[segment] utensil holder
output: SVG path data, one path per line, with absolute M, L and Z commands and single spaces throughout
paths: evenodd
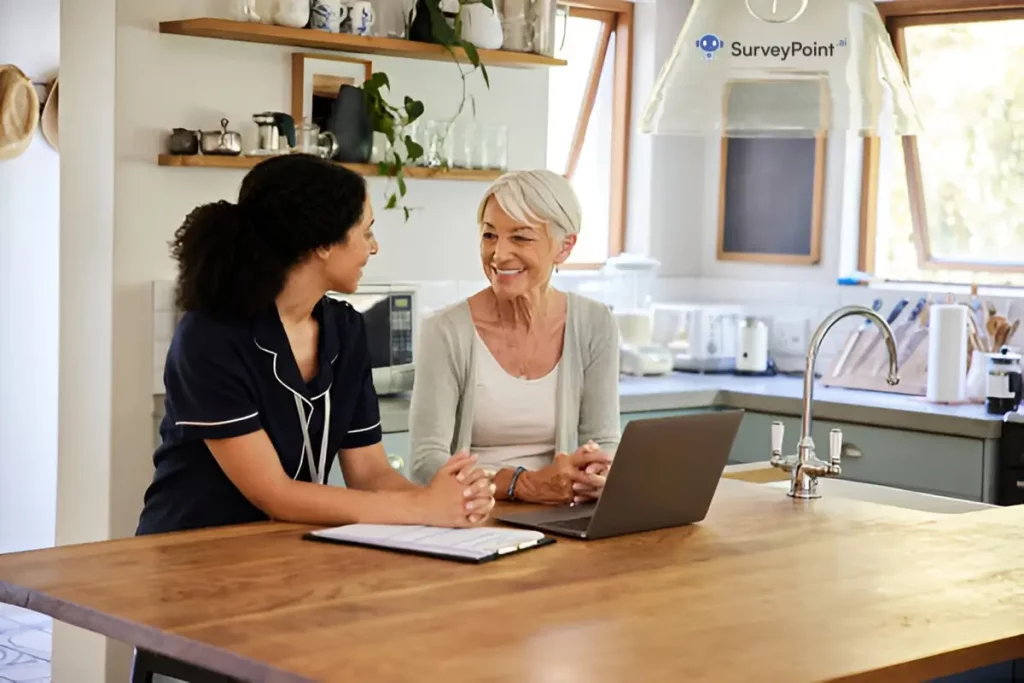
M 833 359 L 827 372 L 823 374 L 821 382 L 825 386 L 882 392 L 925 397 L 927 384 L 928 328 L 911 329 L 908 333 L 896 338 L 897 352 L 903 352 L 907 343 L 912 341 L 916 346 L 907 356 L 898 369 L 900 381 L 897 385 L 890 385 L 887 381 L 889 363 L 887 347 L 877 327 L 873 326 L 860 334 L 856 331 L 850 332 L 842 348 L 853 345 L 843 366 L 837 370 L 842 354 L 837 354 Z M 875 346 L 863 362 L 854 364 L 873 342 Z M 916 334 L 917 338 L 911 339 L 911 334 Z

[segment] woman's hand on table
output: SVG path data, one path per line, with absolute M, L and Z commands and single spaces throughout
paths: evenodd
M 515 499 L 526 502 L 549 504 L 566 504 L 595 492 L 598 496 L 604 485 L 604 477 L 599 474 L 610 466 L 611 458 L 594 445 L 588 444 L 579 448 L 574 454 L 559 453 L 555 455 L 553 463 L 545 468 L 533 471 L 524 471 L 517 482 L 514 493 Z
M 494 505 L 494 487 L 486 473 L 476 466 L 476 457 L 460 451 L 451 457 L 438 471 L 428 485 L 420 492 L 422 503 L 425 509 L 424 523 L 438 526 L 457 527 L 477 526 L 485 521 Z

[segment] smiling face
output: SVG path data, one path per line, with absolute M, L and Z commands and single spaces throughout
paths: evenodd
M 496 295 L 500 298 L 509 299 L 521 296 L 548 283 L 555 265 L 563 263 L 569 255 L 575 242 L 575 236 L 570 236 L 561 241 L 556 240 L 547 226 L 526 224 L 509 216 L 492 196 L 487 202 L 483 214 L 481 226 L 481 257 L 484 271 Z
M 368 195 L 364 205 L 363 213 L 357 224 L 350 228 L 344 241 L 333 245 L 321 253 L 324 265 L 324 271 L 331 290 L 346 293 L 352 293 L 356 291 L 362 275 L 362 270 L 371 256 L 377 254 L 378 246 L 372 230 L 374 215 Z

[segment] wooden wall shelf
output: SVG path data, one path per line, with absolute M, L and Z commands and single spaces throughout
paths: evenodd
M 192 155 L 183 155 L 161 154 L 158 158 L 158 165 L 171 167 L 190 168 L 249 169 L 268 157 L 263 156 Z M 498 178 L 504 172 L 499 170 L 451 169 L 416 167 L 404 167 L 405 178 L 471 181 L 491 181 Z M 365 177 L 382 176 L 376 164 L 341 164 Z
M 332 33 L 311 29 L 301 29 L 268 24 L 252 23 L 212 18 L 196 18 L 184 20 L 160 22 L 159 27 L 160 33 L 268 44 L 354 53 L 371 54 L 427 60 L 450 60 L 451 56 L 442 45 L 390 38 L 370 37 Z M 530 53 L 482 49 L 477 52 L 484 65 L 520 68 L 539 68 L 565 65 L 567 61 Z M 454 50 L 460 61 L 469 62 L 464 52 L 461 48 Z

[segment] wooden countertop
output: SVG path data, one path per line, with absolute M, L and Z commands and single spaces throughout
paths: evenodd
M 800 503 L 758 484 L 723 479 L 707 520 L 698 525 L 590 542 L 563 539 L 554 545 L 478 566 L 299 540 L 306 527 L 272 523 L 120 540 L 0 556 L 0 598 L 90 630 L 241 678 L 280 681 L 318 680 L 431 681 L 690 681 L 815 680 L 882 681 L 921 680 L 1024 656 L 1024 506 L 945 516 L 832 498 Z

